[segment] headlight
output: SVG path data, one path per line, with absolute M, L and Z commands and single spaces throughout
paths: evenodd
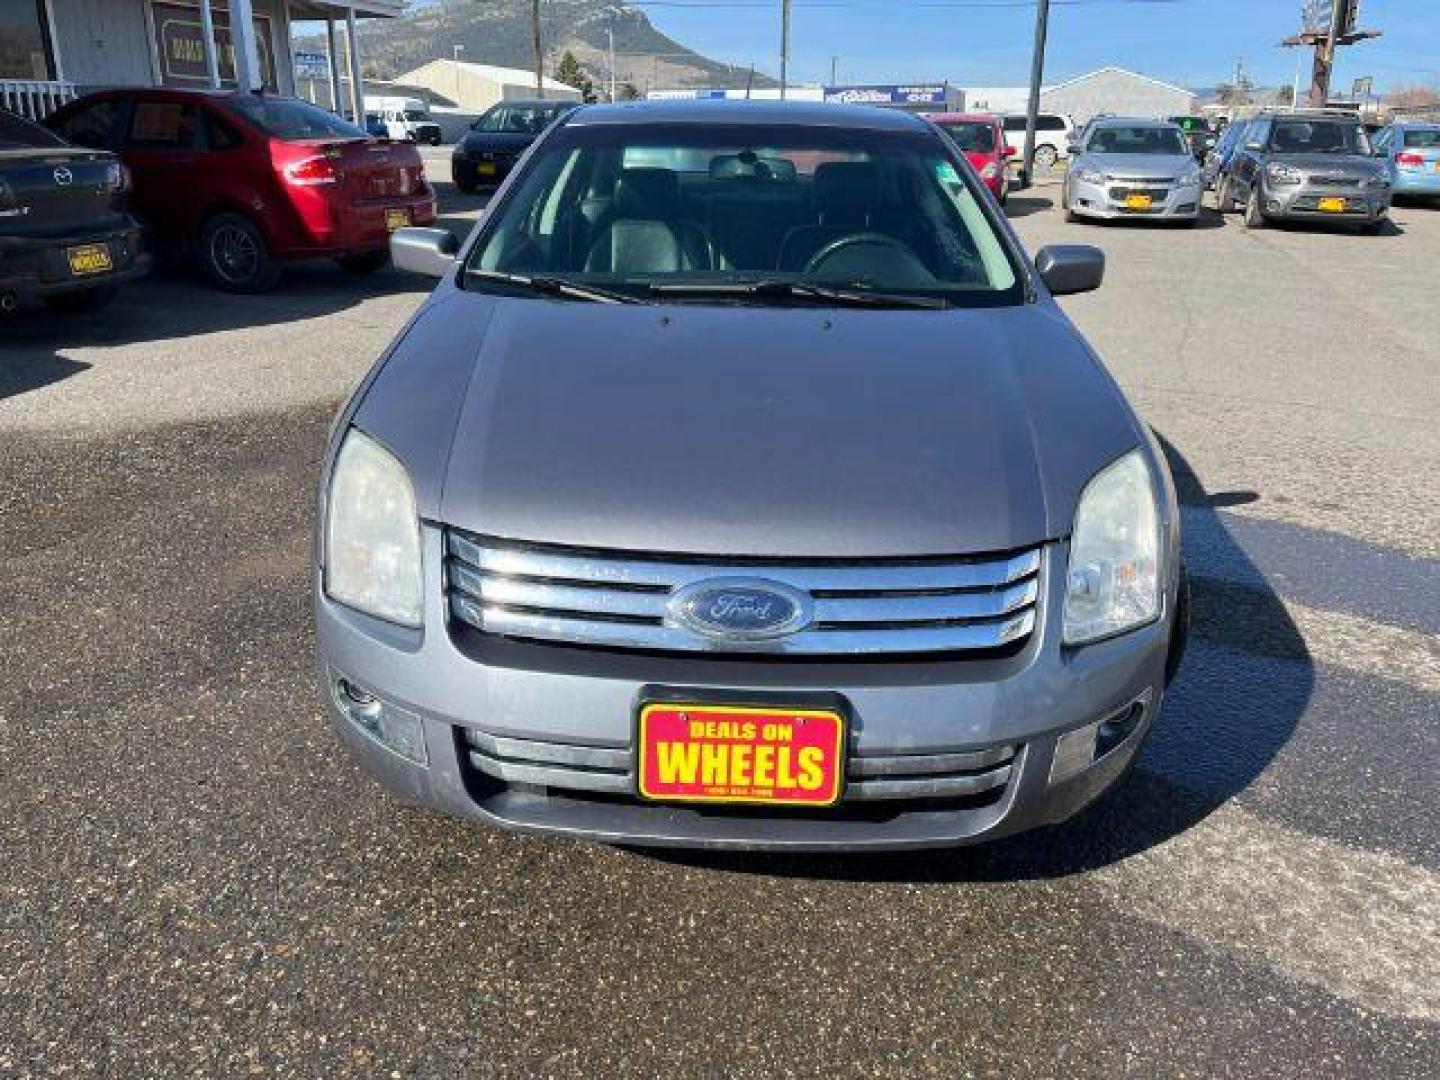
M 1077 175 L 1079 180 L 1085 183 L 1096 184 L 1103 184 L 1105 181 L 1105 174 L 1097 169 L 1089 168 L 1083 168 L 1079 170 Z
M 983 179 L 994 179 L 999 173 L 999 168 L 995 162 L 989 162 L 983 168 L 980 174 Z
M 1279 184 L 1288 185 L 1298 184 L 1302 182 L 1302 175 L 1297 169 L 1283 163 L 1272 163 L 1266 166 L 1266 174 L 1271 181 Z
M 385 620 L 417 628 L 422 625 L 422 579 L 418 517 L 413 490 L 405 469 L 393 455 L 358 430 L 350 429 L 334 464 L 326 508 L 324 581 L 326 594 L 333 600 Z
M 1064 643 L 1075 645 L 1122 633 L 1157 619 L 1161 609 L 1160 525 L 1154 485 L 1143 455 L 1137 449 L 1096 474 L 1083 491 L 1076 514 L 1070 546 L 1063 628 Z
M 1177 182 L 1178 186 L 1184 187 L 1189 186 L 1196 186 L 1201 182 L 1202 176 L 1201 170 L 1197 167 L 1179 175 Z

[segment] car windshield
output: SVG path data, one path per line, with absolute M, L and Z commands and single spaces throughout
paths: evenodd
M 1106 154 L 1168 155 L 1187 155 L 1189 151 L 1179 130 L 1172 127 L 1138 126 L 1107 126 L 1099 128 L 1092 133 L 1086 147 L 1088 152 Z
M 949 134 L 961 150 L 972 153 L 992 153 L 995 149 L 994 125 L 984 121 L 942 121 L 939 126 Z
M 427 113 L 417 110 L 405 110 L 402 115 L 406 121 L 415 122 L 424 121 L 428 119 Z
M 7 111 L 0 110 L 0 150 L 9 150 L 35 148 L 51 148 L 65 146 L 63 140 L 45 129 Z
M 544 130 L 561 112 L 563 108 L 556 106 L 502 105 L 492 107 L 476 121 L 473 129 L 482 132 L 505 132 L 535 135 Z
M 1429 149 L 1440 148 L 1440 128 L 1432 129 L 1406 129 L 1404 144 L 1406 148 L 1417 149 Z
M 1362 125 L 1357 122 L 1293 119 L 1277 119 L 1274 124 L 1269 146 L 1271 152 L 1302 154 L 1328 153 L 1341 154 L 1370 154 L 1370 145 Z
M 228 107 L 273 137 L 287 141 L 315 139 L 359 139 L 367 137 L 365 132 L 351 123 L 312 104 L 296 99 L 248 96 L 237 96 L 224 101 Z
M 902 132 L 791 125 L 613 125 L 564 127 L 548 138 L 513 190 L 490 214 L 467 267 L 476 288 L 503 288 L 502 276 L 544 277 L 553 293 L 556 280 L 599 287 L 631 299 L 700 299 L 723 296 L 733 302 L 835 301 L 836 286 L 899 302 L 905 296 L 971 306 L 1017 303 L 1024 299 L 1018 270 L 989 215 L 983 196 L 964 179 L 945 141 L 926 131 Z

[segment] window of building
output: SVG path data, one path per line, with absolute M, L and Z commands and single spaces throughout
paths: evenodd
M 0 78 L 27 80 L 46 80 L 52 77 L 48 36 L 41 0 L 5 0 L 0 6 Z

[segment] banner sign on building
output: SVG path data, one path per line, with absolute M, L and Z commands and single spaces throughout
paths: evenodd
M 927 85 L 875 85 L 853 86 L 828 86 L 823 89 L 825 103 L 885 105 L 917 105 L 930 104 L 943 106 L 948 103 L 948 86 L 941 84 Z
M 203 26 L 198 5 L 184 0 L 151 0 L 150 6 L 155 46 L 160 68 L 161 85 L 184 88 L 209 87 L 209 77 L 205 58 Z M 212 20 L 219 78 L 222 86 L 237 87 L 236 66 L 228 6 L 221 0 L 212 0 Z M 260 62 L 260 77 L 264 88 L 273 91 L 279 90 L 272 44 L 271 21 L 269 14 L 255 14 L 253 18 Z
M 323 80 L 329 77 L 329 65 L 327 56 L 323 53 L 296 51 L 293 55 L 294 76 L 298 80 Z

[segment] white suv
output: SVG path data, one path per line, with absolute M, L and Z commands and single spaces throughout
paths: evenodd
M 1064 157 L 1073 138 L 1074 126 L 1069 118 L 1058 114 L 1040 113 L 1037 117 L 1035 144 L 1035 163 L 1048 168 Z M 1015 149 L 1017 157 L 1024 152 L 1026 125 L 1026 115 L 1005 115 L 1004 124 L 1006 143 Z

